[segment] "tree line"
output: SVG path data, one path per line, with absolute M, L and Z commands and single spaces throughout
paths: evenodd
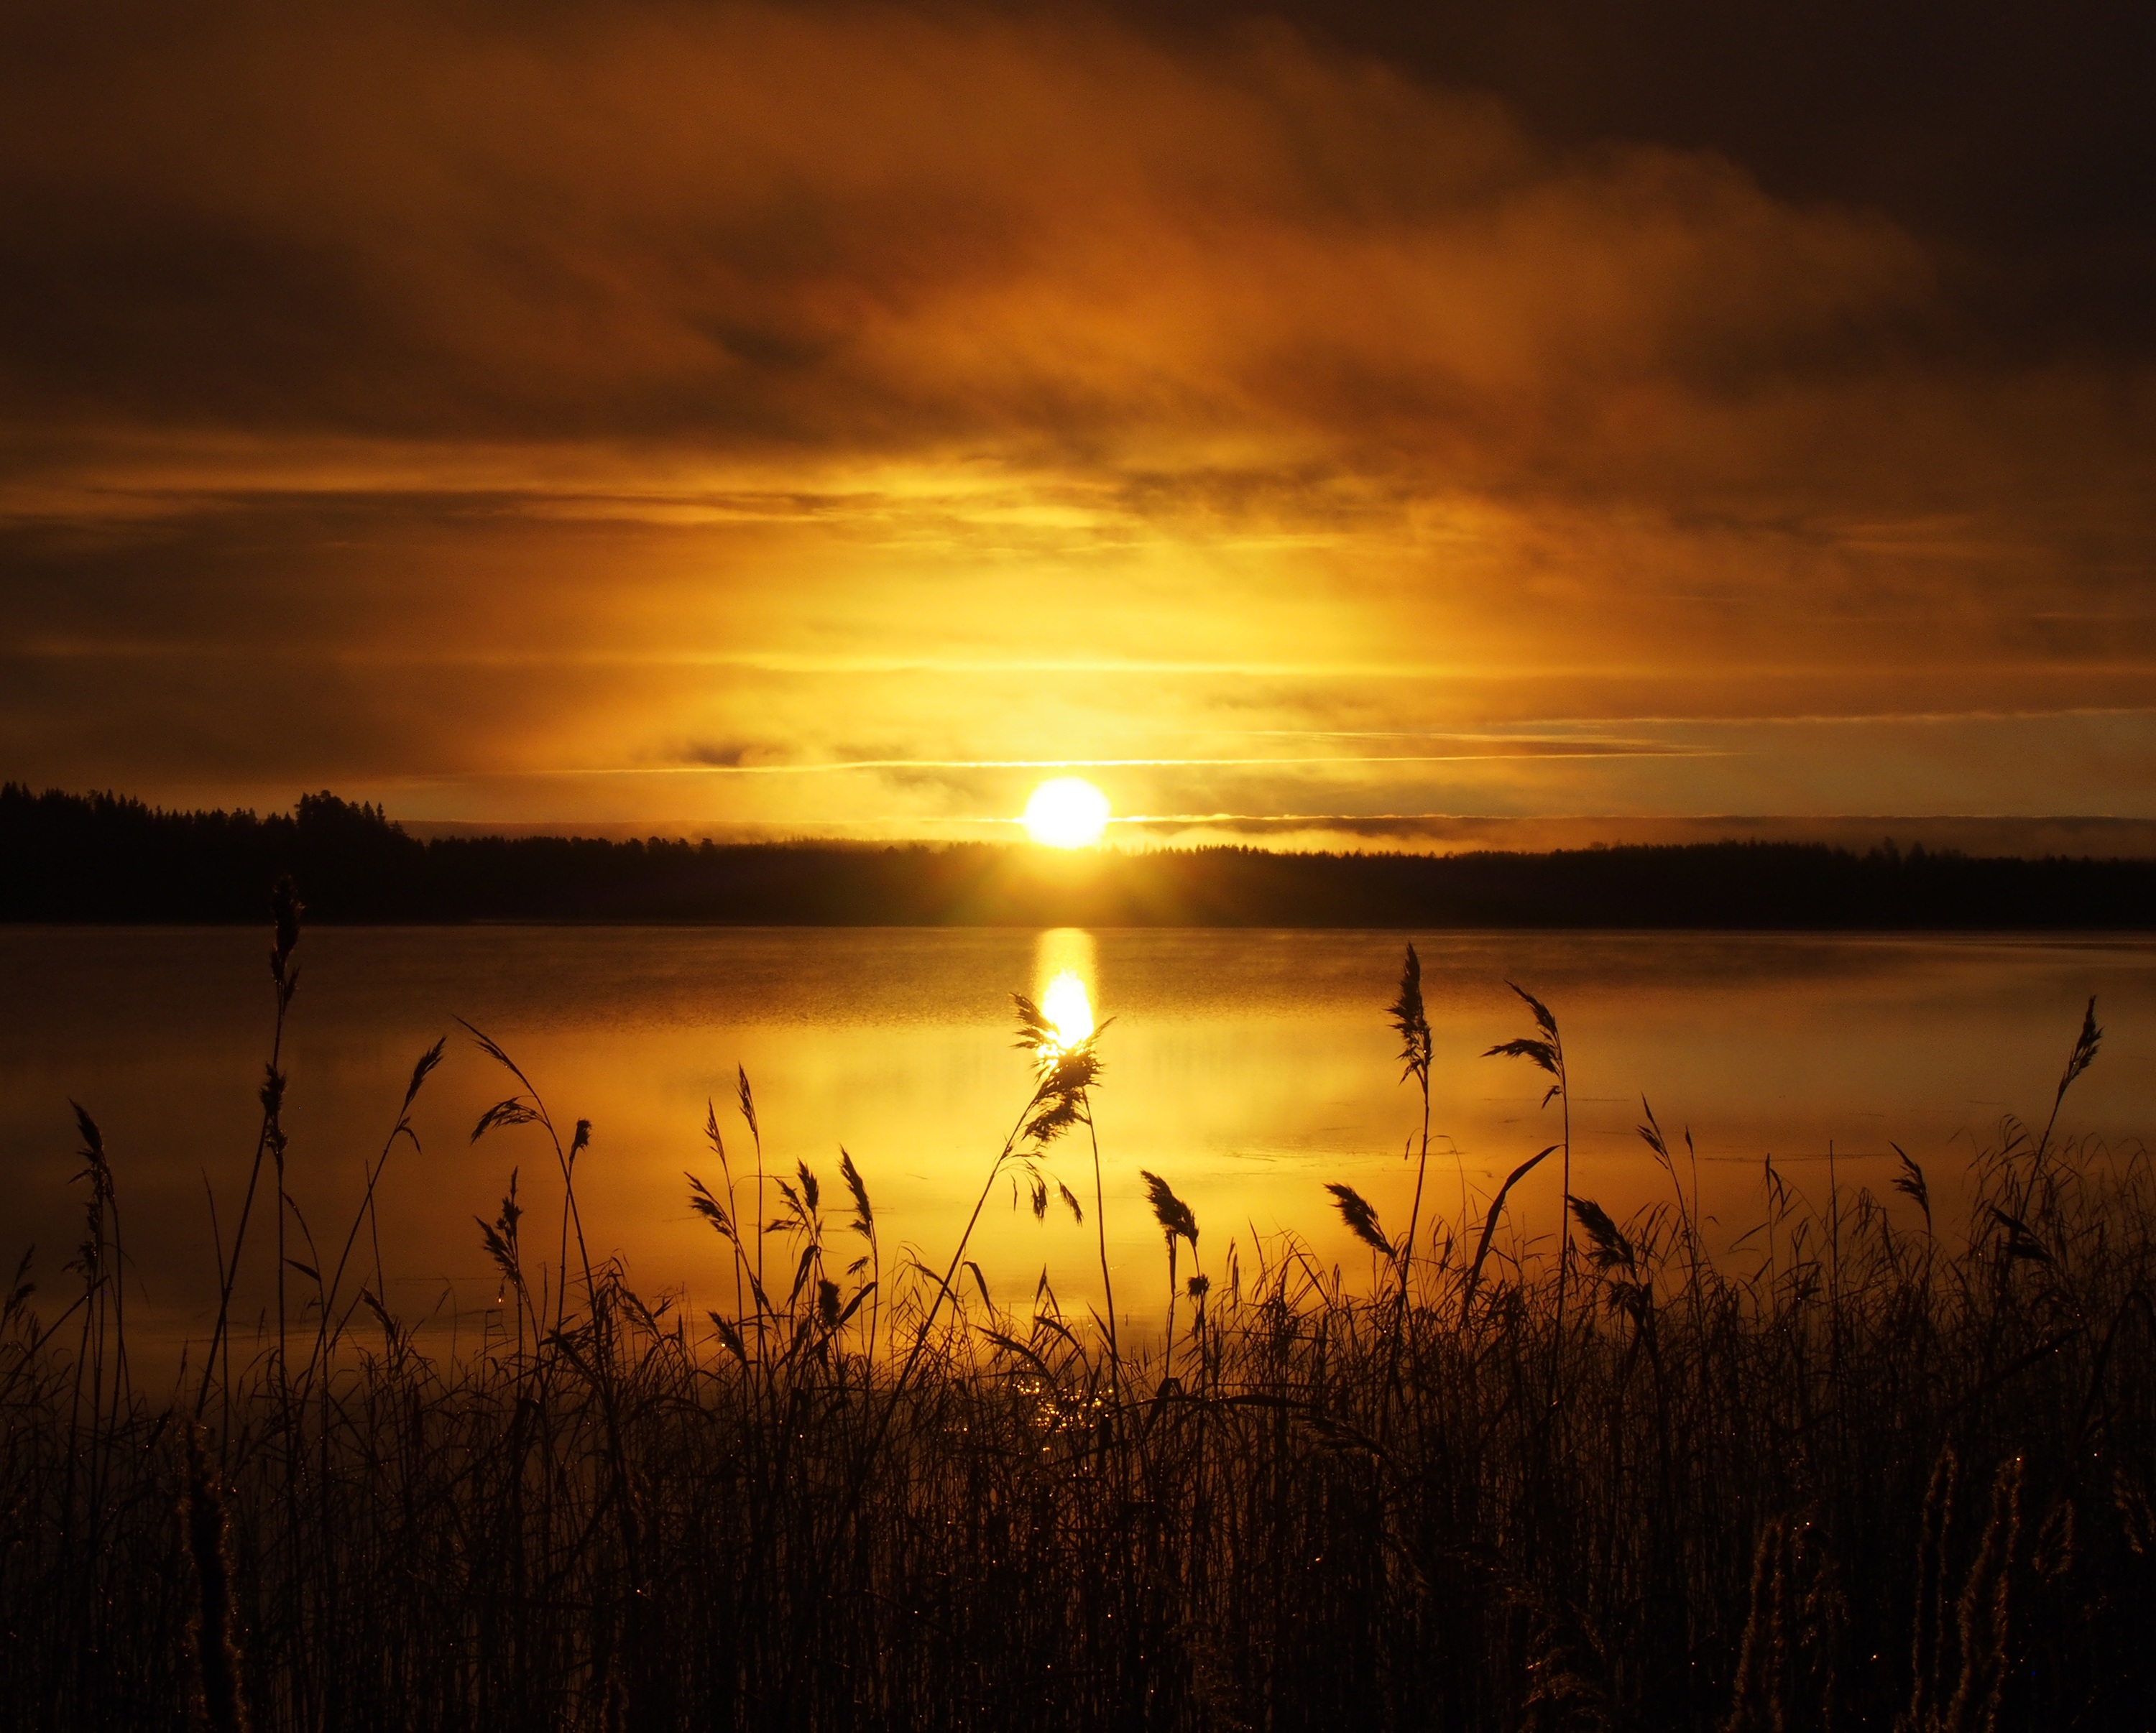
M 304 795 L 290 813 L 167 811 L 113 793 L 38 792 L 13 782 L 0 787 L 0 920 L 208 923 L 258 920 L 269 885 L 290 874 L 316 920 L 357 924 L 499 920 L 840 925 L 1209 925 L 1945 930 L 2109 930 L 2156 927 L 2156 862 L 2128 859 L 1989 858 L 1882 843 L 1864 853 L 1819 844 L 1745 842 L 1599 848 L 1539 854 L 1282 854 L 1240 846 L 1060 856 L 1024 844 L 716 843 L 709 840 L 412 836 L 377 808 L 322 792 Z

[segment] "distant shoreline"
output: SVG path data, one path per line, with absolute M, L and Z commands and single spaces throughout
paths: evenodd
M 1296 854 L 1244 848 L 1060 854 L 1022 844 L 717 843 L 542 837 L 413 837 L 376 810 L 323 794 L 305 797 L 294 814 L 166 813 L 120 797 L 37 793 L 13 783 L 0 789 L 0 922 L 54 925 L 213 925 L 259 922 L 270 884 L 289 874 L 316 922 L 361 925 L 524 925 L 1228 928 L 2129 933 L 2156 930 L 2156 860 L 2052 857 L 2034 859 L 1881 847 L 1863 853 L 1814 843 L 1740 841 L 1635 845 L 1537 853 Z
M 1114 846 L 1136 851 L 1242 845 L 1301 853 L 1386 852 L 1431 855 L 1466 853 L 1546 854 L 1620 847 L 1743 842 L 1822 844 L 1861 854 L 1891 841 L 1900 849 L 1982 857 L 2156 859 L 2156 819 L 2080 815 L 2018 816 L 1871 814 L 1790 815 L 1731 813 L 1717 815 L 1438 816 L 1243 818 L 1205 823 L 1195 830 L 1183 820 L 1118 819 L 1111 823 Z M 701 842 L 708 836 L 716 845 L 818 842 L 839 846 L 884 846 L 887 838 L 809 833 L 770 824 L 609 821 L 487 822 L 405 818 L 395 822 L 418 839 L 541 837 Z M 1015 841 L 1017 820 L 940 821 L 915 841 L 930 843 Z M 1296 840 L 1327 835 L 1330 841 Z

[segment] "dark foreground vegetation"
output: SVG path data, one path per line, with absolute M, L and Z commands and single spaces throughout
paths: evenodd
M 262 886 L 288 873 L 305 884 L 318 918 L 337 922 L 508 920 L 870 925 L 1693 927 L 1738 929 L 2122 930 L 2156 926 L 2156 860 L 1980 858 L 1881 846 L 1863 855 L 1819 844 L 1739 843 L 1600 849 L 1536 854 L 1296 854 L 1232 848 L 1057 857 L 1027 845 L 742 845 L 560 838 L 413 838 L 376 810 L 322 793 L 301 798 L 294 814 L 163 812 L 109 795 L 82 797 L 0 787 L 0 920 L 231 922 L 254 918 Z
M 384 1308 L 370 1216 L 307 1236 L 274 1055 L 248 1196 L 221 1200 L 223 1311 L 173 1390 L 147 1391 L 128 1366 L 121 1224 L 126 1160 L 82 1116 L 85 1236 L 56 1299 L 12 1284 L 0 1348 L 0 1725 L 28 1728 L 495 1729 L 1821 1729 L 2145 1728 L 2156 1711 L 2155 1195 L 2143 1156 L 2060 1141 L 2058 1106 L 2101 1039 L 2086 1022 L 2041 1131 L 2010 1126 L 1951 1213 L 1907 1163 L 1897 1228 L 1875 1197 L 1835 1189 L 1807 1204 L 1768 1167 L 1758 1226 L 1719 1262 L 1706 1257 L 1688 1154 L 1644 1115 L 1669 1202 L 1623 1225 L 1578 1197 L 1566 1255 L 1520 1237 L 1506 1192 L 1450 1213 L 1427 1155 L 1430 1039 L 1412 951 L 1392 1015 L 1426 1131 L 1410 1218 L 1389 1228 L 1350 1189 L 1330 1188 L 1375 1278 L 1350 1289 L 1287 1240 L 1238 1267 L 1159 1176 L 1147 1176 L 1165 1279 L 1121 1312 L 1161 1310 L 1145 1345 L 1040 1295 L 1013 1310 L 993 1305 L 965 1265 L 970 1223 L 932 1271 L 880 1244 L 866 1178 L 844 1161 L 835 1209 L 808 1171 L 764 1174 L 746 1078 L 689 1190 L 739 1299 L 696 1320 L 638 1297 L 626 1270 L 586 1254 L 573 1184 L 588 1128 L 563 1126 L 498 1049 L 507 1095 L 477 1128 L 549 1172 L 476 1227 L 502 1279 L 497 1328 L 454 1361 Z M 1001 1152 L 981 1151 L 984 1201 L 1011 1180 L 1040 1207 L 1100 1210 L 1092 1045 L 1066 1048 L 1020 1002 L 1040 1079 Z M 1558 1020 L 1522 994 L 1522 1033 L 1491 1051 L 1522 1064 L 1557 1141 L 1534 1160 L 1570 1175 Z M 299 928 L 288 897 L 272 960 L 280 1044 Z M 275 1297 L 237 1341 L 235 1286 L 268 1267 Z M 382 1159 L 412 1159 L 403 1116 Z M 417 1064 L 404 1114 L 441 1055 Z

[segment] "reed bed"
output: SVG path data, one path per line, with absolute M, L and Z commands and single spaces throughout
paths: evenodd
M 1142 1349 L 1041 1296 L 1014 1310 L 993 1302 L 959 1241 L 942 1269 L 886 1261 L 865 1179 L 847 1158 L 839 1200 L 808 1173 L 765 1172 L 749 1084 L 709 1122 L 710 1161 L 685 1186 L 732 1259 L 739 1304 L 694 1320 L 639 1298 L 624 1269 L 584 1252 L 574 1188 L 587 1129 L 558 1130 L 540 1092 L 489 1042 L 510 1090 L 479 1131 L 532 1124 L 557 1170 L 543 1223 L 512 1192 L 478 1231 L 501 1273 L 504 1325 L 479 1348 L 445 1359 L 383 1306 L 368 1209 L 326 1248 L 289 1234 L 282 1075 L 272 1054 L 251 1201 L 217 1255 L 226 1309 L 175 1392 L 146 1393 L 127 1365 L 119 1197 L 92 1116 L 83 1114 L 85 1230 L 65 1295 L 43 1297 L 18 1273 L 0 1322 L 0 1725 L 28 1728 L 489 1729 L 1880 1729 L 2144 1728 L 2155 1718 L 2156 1193 L 2143 1156 L 2060 1138 L 2061 1104 L 2101 1041 L 2091 1012 L 2041 1131 L 2010 1125 L 1967 1178 L 1969 1207 L 1934 1224 L 1927 1177 L 1907 1162 L 1896 1216 L 1861 1190 L 1807 1204 L 1767 1167 L 1761 1220 L 1732 1252 L 1707 1255 L 1683 1147 L 1642 1113 L 1669 1201 L 1623 1223 L 1579 1197 L 1563 1254 L 1521 1239 L 1502 1195 L 1445 1209 L 1423 1141 L 1413 1214 L 1395 1238 L 1360 1196 L 1333 1191 L 1378 1279 L 1348 1286 L 1291 1239 L 1181 1280 L 1201 1233 L 1168 1177 L 1146 1177 L 1165 1243 L 1158 1298 L 1169 1334 Z M 983 1194 L 1014 1177 L 1040 1208 L 1084 1209 L 1045 1156 L 1088 1157 L 1101 1058 L 1019 1007 L 1040 1079 L 1001 1152 L 983 1151 Z M 1567 1080 L 1557 1017 L 1522 993 L 1523 1034 L 1496 1045 L 1560 1100 Z M 236 1345 L 230 1300 L 244 1257 L 280 1259 L 275 1318 Z M 1412 951 L 1391 1015 L 1426 1110 L 1430 1045 Z M 279 1031 L 291 1004 L 299 912 L 287 899 L 272 956 Z M 441 1052 L 416 1066 L 406 1115 Z

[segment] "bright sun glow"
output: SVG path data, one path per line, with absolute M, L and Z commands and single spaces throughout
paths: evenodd
M 1091 1037 L 1096 1026 L 1086 982 L 1075 972 L 1066 969 L 1057 974 L 1046 988 L 1040 1004 L 1044 1018 L 1055 1032 L 1058 1046 L 1067 1050 Z
M 1096 787 L 1082 778 L 1070 777 L 1054 778 L 1038 786 L 1029 799 L 1021 820 L 1033 841 L 1046 846 L 1070 849 L 1092 846 L 1099 842 L 1109 818 L 1110 804 L 1106 797 Z

